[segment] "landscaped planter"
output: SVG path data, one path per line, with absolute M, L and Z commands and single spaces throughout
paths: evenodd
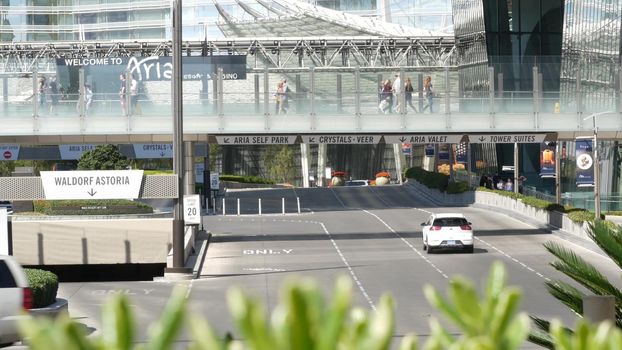
M 386 185 L 390 183 L 390 174 L 387 172 L 380 172 L 376 174 L 375 186 L 381 186 Z

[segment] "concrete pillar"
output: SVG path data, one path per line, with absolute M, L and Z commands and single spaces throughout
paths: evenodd
M 393 144 L 394 157 L 395 159 L 396 177 L 398 181 L 399 184 L 403 184 L 401 171 L 402 167 L 402 159 L 401 144 Z
M 319 187 L 323 187 L 325 184 L 324 178 L 325 178 L 326 159 L 327 153 L 327 145 L 325 144 L 318 144 L 318 153 L 317 170 L 318 168 L 317 174 L 317 178 L 316 180 Z
M 555 184 L 556 198 L 556 202 L 557 204 L 561 204 L 561 163 L 560 165 L 561 157 L 561 152 L 562 150 L 561 141 L 557 141 L 556 145 L 555 158 Z
M 308 189 L 309 185 L 309 161 L 310 145 L 305 143 L 301 143 L 300 145 L 301 153 L 301 163 L 302 171 L 303 187 Z
M 204 171 L 202 175 L 203 179 L 203 189 L 204 201 L 203 205 L 208 212 L 212 207 L 212 202 L 211 198 L 212 194 L 211 188 L 210 173 L 210 146 L 208 142 L 206 142 L 205 147 L 204 167 Z
M 195 185 L 195 178 L 194 155 L 194 142 L 184 142 L 184 176 L 183 174 L 184 192 L 186 194 L 196 194 Z
M 519 179 L 518 179 L 520 175 L 519 168 L 520 168 L 519 163 L 519 145 L 518 143 L 514 143 L 514 191 L 515 193 L 519 193 L 519 188 L 518 183 L 519 185 Z

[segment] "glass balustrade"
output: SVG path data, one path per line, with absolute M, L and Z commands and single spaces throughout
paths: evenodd
M 398 127 L 428 120 L 430 114 L 448 121 L 454 118 L 488 118 L 500 120 L 518 115 L 563 115 L 581 128 L 590 128 L 591 122 L 582 123 L 579 117 L 600 112 L 618 112 L 622 103 L 620 89 L 607 89 L 577 84 L 570 89 L 567 83 L 562 91 L 541 91 L 537 88 L 529 89 L 501 90 L 499 83 L 508 79 L 496 76 L 495 90 L 490 92 L 483 82 L 481 91 L 463 92 L 458 67 L 431 69 L 409 67 L 398 70 L 364 68 L 322 69 L 250 69 L 244 80 L 197 80 L 183 82 L 183 110 L 185 118 L 197 118 L 196 123 L 204 120 L 222 128 L 230 117 L 249 122 L 248 130 L 283 128 L 291 121 L 304 122 L 303 127 L 312 131 L 317 120 L 327 125 L 333 117 L 349 123 L 349 128 L 356 127 L 358 118 L 384 120 Z M 170 81 L 151 81 L 123 82 L 117 77 L 98 76 L 96 80 L 86 72 L 81 77 L 71 76 L 58 77 L 59 86 L 52 83 L 55 72 L 0 75 L 0 118 L 95 118 L 112 120 L 126 118 L 135 119 L 139 124 L 142 117 L 156 118 L 168 124 L 172 111 Z M 495 72 L 508 71 L 506 63 L 491 66 Z M 412 91 L 405 91 L 406 80 L 411 81 Z M 399 88 L 392 86 L 398 76 L 401 81 Z M 426 77 L 430 77 L 432 89 L 427 88 Z M 619 115 L 612 115 L 609 119 L 619 119 Z M 555 70 L 549 66 L 546 71 Z

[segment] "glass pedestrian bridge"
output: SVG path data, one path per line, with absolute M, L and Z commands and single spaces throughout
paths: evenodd
M 591 135 L 595 125 L 601 138 L 622 139 L 622 100 L 620 91 L 598 92 L 578 90 L 561 93 L 542 92 L 536 87 L 531 91 L 495 91 L 463 92 L 460 71 L 455 67 L 431 67 L 393 70 L 374 68 L 328 68 L 248 69 L 245 80 L 229 80 L 221 74 L 214 80 L 193 80 L 183 82 L 183 106 L 184 132 L 189 140 L 204 140 L 206 135 L 229 134 L 420 133 L 495 132 L 503 133 L 530 132 L 557 132 L 560 139 L 570 139 L 580 135 Z M 137 81 L 135 94 L 121 94 L 122 86 L 131 91 L 130 82 L 121 83 L 119 76 L 98 76 L 81 73 L 77 76 L 58 76 L 61 87 L 50 84 L 56 72 L 0 75 L 0 120 L 2 124 L 0 142 L 42 142 L 46 140 L 62 141 L 117 140 L 168 141 L 172 138 L 173 125 L 170 81 Z M 393 83 L 397 74 L 403 83 L 410 79 L 414 90 L 410 99 L 401 83 L 399 94 L 382 93 L 381 83 L 389 78 Z M 433 93 L 431 100 L 424 92 L 423 81 L 426 76 L 432 77 Z M 287 93 L 277 93 L 278 83 L 286 81 Z M 480 83 L 487 90 L 487 80 Z

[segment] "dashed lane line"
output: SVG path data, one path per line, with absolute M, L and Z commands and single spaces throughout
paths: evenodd
M 298 223 L 313 224 L 320 225 L 325 233 L 328 237 L 331 243 L 342 261 L 346 267 L 356 285 L 370 306 L 371 309 L 375 311 L 376 307 L 373 301 L 367 292 L 361 281 L 348 261 L 342 252 L 339 246 L 333 238 L 332 234 L 328 230 L 323 222 L 306 220 L 274 220 L 273 218 L 272 222 L 281 222 Z M 247 220 L 241 219 L 236 220 L 239 221 L 245 221 Z M 269 220 L 265 219 L 262 221 L 266 222 Z M 225 220 L 219 219 L 217 221 L 223 221 Z M 233 221 L 231 218 L 227 221 Z
M 383 224 L 392 232 L 404 243 L 408 246 L 415 252 L 425 261 L 438 272 L 446 279 L 449 277 L 438 267 L 417 249 L 407 240 L 398 233 L 389 225 L 383 220 L 375 214 L 366 210 L 362 211 L 374 217 L 378 220 Z
M 376 310 L 376 307 L 358 277 L 345 257 L 337 244 L 323 222 L 315 222 L 320 225 L 330 240 L 341 259 L 344 264 L 347 268 L 355 283 L 369 304 L 372 310 Z
M 528 265 L 505 252 L 488 242 L 474 235 L 474 239 L 486 245 L 495 250 L 507 258 L 511 261 L 519 265 L 529 271 L 536 274 L 538 277 L 542 278 L 548 282 L 552 280 L 545 275 L 537 271 Z M 427 214 L 433 214 L 433 212 L 424 209 L 416 208 L 412 208 L 414 209 L 423 212 Z

